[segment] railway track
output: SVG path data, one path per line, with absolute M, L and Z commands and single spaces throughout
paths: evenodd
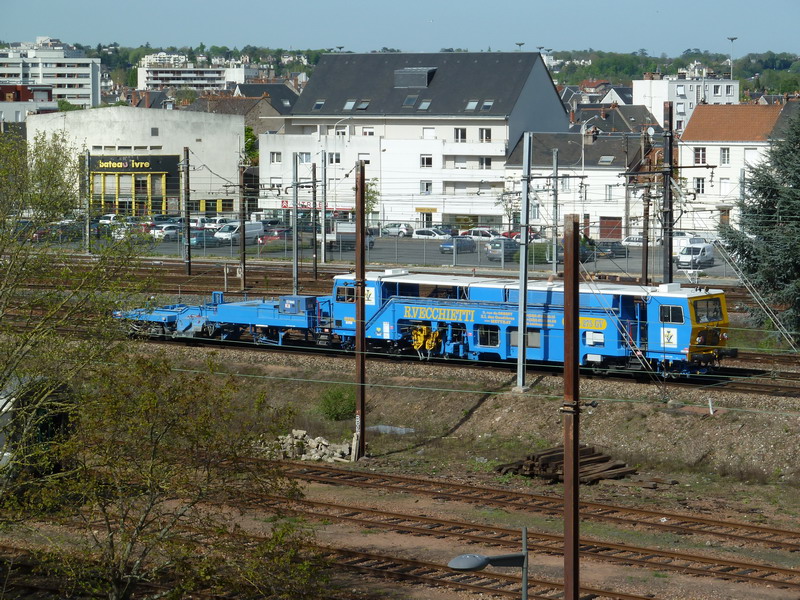
M 308 500 L 291 500 L 275 497 L 258 497 L 246 502 L 249 506 L 274 507 L 321 521 L 336 521 L 370 529 L 380 529 L 415 535 L 447 538 L 479 544 L 486 547 L 520 548 L 520 530 L 369 509 L 355 506 Z M 632 565 L 659 571 L 672 571 L 700 576 L 719 578 L 800 591 L 800 571 L 796 570 L 706 556 L 610 543 L 582 538 L 580 542 L 580 557 L 618 565 Z M 536 532 L 528 530 L 528 548 L 530 552 L 563 556 L 563 536 Z
M 482 486 L 472 486 L 415 477 L 371 473 L 323 465 L 289 462 L 281 462 L 284 474 L 289 477 L 306 481 L 378 489 L 429 496 L 444 499 L 544 514 L 550 516 L 563 514 L 563 499 L 559 497 L 524 493 Z M 793 552 L 800 551 L 800 531 L 795 531 L 688 515 L 589 502 L 580 502 L 580 519 L 604 522 L 634 528 L 642 528 L 685 535 L 701 535 L 739 544 L 753 544 Z
M 377 577 L 481 593 L 491 596 L 519 598 L 522 590 L 521 576 L 517 576 L 483 571 L 479 573 L 455 571 L 443 565 L 431 562 L 412 560 L 377 554 L 322 547 L 326 559 L 340 567 Z M 563 584 L 558 582 L 528 577 L 528 598 L 540 600 L 555 600 L 563 598 Z M 580 591 L 582 600 L 653 600 L 653 596 L 619 592 L 581 586 Z

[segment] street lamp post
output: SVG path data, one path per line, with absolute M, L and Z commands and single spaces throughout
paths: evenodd
M 528 561 L 527 538 L 527 527 L 522 527 L 522 551 L 517 553 L 488 556 L 477 554 L 466 554 L 460 555 L 454 558 L 448 563 L 448 567 L 461 571 L 478 571 L 483 569 L 490 565 L 501 567 L 521 567 L 522 571 L 521 600 L 528 600 Z
M 734 41 L 738 39 L 738 37 L 733 36 L 731 37 L 727 37 L 727 38 L 731 43 L 731 50 L 729 55 L 730 67 L 730 75 L 732 81 L 734 78 L 732 57 L 733 49 L 733 45 Z

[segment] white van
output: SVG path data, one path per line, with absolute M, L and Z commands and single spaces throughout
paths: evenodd
M 701 268 L 705 266 L 713 266 L 715 261 L 714 248 L 712 244 L 704 243 L 697 243 L 688 245 L 682 249 L 678 257 L 678 267 L 685 269 L 694 269 Z
M 673 238 L 672 247 L 672 257 L 676 260 L 682 250 L 686 247 L 693 244 L 704 244 L 709 242 L 705 238 L 697 236 L 693 237 L 677 237 Z
M 214 235 L 217 238 L 226 244 L 239 244 L 240 223 L 237 221 L 224 224 Z M 259 238 L 264 234 L 263 224 L 259 221 L 257 222 L 245 222 L 244 236 L 246 244 L 250 243 L 255 244 Z
M 228 223 L 238 222 L 235 218 L 221 217 L 209 217 L 205 223 L 204 228 L 209 229 L 214 229 L 218 230 L 224 225 Z

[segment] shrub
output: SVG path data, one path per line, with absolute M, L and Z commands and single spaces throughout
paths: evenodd
M 325 418 L 332 421 L 339 421 L 354 417 L 356 408 L 355 390 L 351 387 L 347 386 L 335 386 L 326 389 L 321 395 L 318 404 L 318 412 Z

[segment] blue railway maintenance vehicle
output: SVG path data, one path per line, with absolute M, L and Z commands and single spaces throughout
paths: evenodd
M 411 274 L 401 269 L 367 273 L 365 292 L 367 345 L 372 352 L 482 361 L 516 360 L 518 353 L 518 280 L 450 275 Z M 648 287 L 591 282 L 580 285 L 580 364 L 587 368 L 655 371 L 672 375 L 704 372 L 725 357 L 736 356 L 736 350 L 727 347 L 728 316 L 724 293 L 720 290 L 686 289 L 675 283 Z M 273 299 L 227 302 L 221 292 L 214 292 L 210 301 L 199 305 L 178 304 L 115 313 L 128 321 L 134 334 L 157 337 L 245 340 L 261 345 L 288 346 L 304 343 L 347 350 L 355 348 L 356 324 L 356 284 L 353 274 L 335 276 L 331 296 L 288 295 Z M 526 358 L 532 362 L 560 364 L 564 357 L 564 284 L 556 281 L 529 281 L 527 289 Z

